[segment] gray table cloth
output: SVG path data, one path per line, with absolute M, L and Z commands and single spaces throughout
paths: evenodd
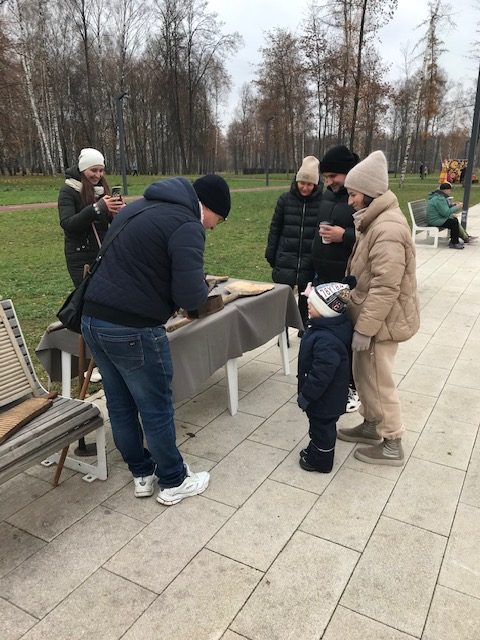
M 281 333 L 285 326 L 295 327 L 299 329 L 303 326 L 294 295 L 290 287 L 286 285 L 276 284 L 274 289 L 259 295 L 239 298 L 228 304 L 221 310 L 205 318 L 196 320 L 168 334 L 172 357 L 174 373 L 173 382 L 173 394 L 176 402 L 194 396 L 201 384 L 230 359 L 239 357 L 244 353 L 260 346 Z M 44 334 L 36 349 L 36 354 L 52 381 L 61 381 L 61 350 L 72 354 L 72 377 L 78 376 L 78 359 L 80 340 L 78 335 L 65 329 Z M 230 279 L 214 289 L 212 293 L 222 293 L 234 279 Z

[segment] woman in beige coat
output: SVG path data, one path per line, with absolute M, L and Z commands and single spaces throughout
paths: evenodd
M 356 276 L 357 286 L 352 292 L 349 311 L 354 327 L 352 344 L 353 358 L 353 374 L 362 406 L 360 411 L 364 419 L 362 424 L 352 429 L 339 429 L 339 439 L 373 445 L 355 450 L 355 458 L 367 463 L 401 466 L 405 462 L 401 441 L 404 429 L 401 417 L 400 401 L 393 376 L 393 365 L 399 342 L 406 341 L 416 333 L 419 327 L 419 305 L 417 296 L 415 250 L 408 225 L 395 196 L 388 188 L 387 160 L 381 151 L 375 151 L 348 173 L 345 183 L 349 196 L 349 203 L 355 211 L 354 217 L 357 239 L 347 267 L 347 274 Z

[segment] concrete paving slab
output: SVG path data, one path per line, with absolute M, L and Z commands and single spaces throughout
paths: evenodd
M 441 370 L 436 367 L 418 364 L 414 364 L 399 385 L 399 389 L 415 392 L 420 392 L 425 395 L 429 396 L 438 397 L 440 394 L 449 374 L 448 370 Z
M 144 525 L 130 518 L 99 506 L 47 545 L 26 560 L 12 572 L 0 580 L 0 596 L 40 619 L 57 605 L 142 529 Z
M 103 640 L 119 640 L 127 630 L 145 610 L 157 596 L 153 593 L 100 568 L 25 635 L 22 640 L 44 640 L 49 637 L 58 640 L 82 640 L 86 638 L 97 638 Z
M 394 486 L 394 482 L 359 472 L 346 468 L 342 468 L 333 479 L 300 526 L 300 530 L 329 540 L 358 551 L 363 550 L 386 504 L 390 494 Z
M 436 399 L 429 396 L 401 389 L 399 389 L 399 393 L 403 422 L 406 429 L 420 433 L 423 429 L 436 403 Z
M 53 489 L 52 485 L 47 482 L 40 480 L 25 473 L 21 473 L 0 485 L 0 521 L 6 519 L 13 514 L 25 507 L 25 506 L 34 502 L 39 498 Z
M 452 524 L 465 475 L 462 471 L 441 465 L 411 457 L 408 462 L 384 510 L 384 515 L 397 519 L 442 535 L 448 536 Z
M 461 386 L 452 385 L 447 383 L 442 391 L 441 395 L 438 399 L 435 406 L 435 410 L 440 412 L 443 419 L 457 421 L 468 422 L 478 427 L 480 412 L 480 395 L 477 390 L 468 388 Z
M 263 418 L 242 412 L 238 412 L 235 416 L 231 416 L 228 412 L 224 412 L 209 424 L 186 441 L 180 447 L 182 454 L 187 453 L 212 460 L 217 462 L 221 460 L 245 439 L 263 422 Z
M 207 545 L 207 548 L 265 572 L 280 552 L 317 499 L 315 495 L 271 480 L 266 480 L 211 540 Z
M 290 451 L 305 437 L 308 431 L 308 419 L 305 413 L 300 410 L 296 403 L 287 402 L 269 418 L 264 421 L 255 431 L 248 436 L 250 440 L 269 445 L 273 443 L 278 447 Z
M 5 522 L 0 522 L 0 538 L 1 542 L 0 549 L 0 577 L 4 576 L 21 564 L 24 560 L 32 555 L 45 546 L 45 542 Z
M 109 474 L 108 482 L 98 480 L 92 483 L 84 482 L 80 474 L 76 474 L 57 487 L 56 491 L 51 491 L 8 518 L 8 522 L 46 541 L 50 541 L 99 505 L 108 497 L 126 485 L 131 479 L 131 475 L 128 470 L 117 467 L 112 467 Z
M 459 503 L 448 543 L 439 578 L 439 584 L 480 599 L 480 509 Z
M 204 494 L 204 496 L 235 507 L 240 507 L 256 489 L 272 472 L 284 458 L 286 454 L 284 450 L 245 440 L 212 469 L 209 487 Z
M 436 534 L 382 516 L 347 586 L 340 603 L 350 609 L 408 634 L 420 637 L 429 608 L 447 539 Z
M 18 608 L 0 597 L 0 616 L 1 624 L 2 640 L 19 640 L 33 625 L 37 623 L 37 619 Z
M 416 444 L 412 454 L 415 457 L 463 470 L 467 469 L 473 445 L 477 431 L 477 427 L 469 423 L 445 418 L 441 411 L 435 408 Z
M 270 568 L 255 591 L 230 626 L 231 629 L 253 640 L 286 640 L 292 638 L 300 638 L 304 640 L 317 640 L 322 634 L 327 625 L 344 588 L 358 559 L 358 554 L 351 550 L 299 531 L 293 537 Z
M 197 640 L 213 640 L 221 637 L 236 613 L 244 604 L 262 576 L 261 572 L 204 549 L 192 561 L 167 589 L 149 608 L 123 637 L 124 640 L 158 640 L 162 638 L 170 640 L 184 640 L 190 638 Z
M 202 497 L 187 499 L 174 507 L 168 507 L 160 516 L 147 526 L 129 543 L 120 550 L 105 564 L 105 568 L 158 594 L 162 592 L 223 525 L 234 512 L 232 508 Z
M 480 625 L 480 600 L 437 585 L 428 617 L 422 640 L 478 640 Z
M 217 383 L 181 406 L 175 413 L 175 419 L 184 422 L 202 427 L 206 426 L 211 421 L 225 411 L 228 403 L 227 388 Z
M 244 396 L 239 402 L 239 410 L 248 413 L 262 417 L 268 418 L 296 393 L 296 389 L 290 384 L 273 380 L 268 380 L 257 387 L 252 391 Z
M 475 507 L 480 508 L 480 458 L 472 455 L 472 457 L 466 475 L 465 481 L 460 498 L 460 502 Z
M 408 635 L 348 609 L 342 606 L 338 606 L 323 636 L 323 640 L 364 640 L 368 639 L 377 640 L 413 640 L 414 636 Z

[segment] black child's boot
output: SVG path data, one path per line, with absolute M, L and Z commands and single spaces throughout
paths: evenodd
M 302 450 L 300 454 L 300 459 L 299 463 L 302 469 L 310 472 L 314 471 L 322 473 L 330 473 L 333 467 L 335 447 L 328 450 L 324 450 L 317 447 L 311 440 L 307 448 Z

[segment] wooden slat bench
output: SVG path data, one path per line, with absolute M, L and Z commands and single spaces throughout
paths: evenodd
M 422 200 L 408 202 L 408 210 L 411 221 L 412 239 L 415 245 L 417 236 L 417 232 L 426 232 L 427 239 L 432 235 L 434 240 L 433 244 L 423 245 L 426 246 L 431 246 L 434 248 L 438 248 L 438 241 L 440 233 L 446 232 L 448 238 L 448 229 L 443 230 L 433 226 L 429 226 L 426 219 L 427 199 Z
M 98 408 L 90 402 L 57 396 L 51 407 L 17 430 L 0 444 L 0 484 L 38 462 L 48 467 L 59 460 L 58 452 L 88 433 L 96 430 L 97 440 L 97 464 L 91 464 L 67 456 L 65 466 L 86 474 L 84 480 L 107 479 L 107 472 L 105 446 L 105 430 L 102 417 Z M 21 329 L 11 299 L 0 301 L 0 427 L 2 423 L 2 414 L 13 408 L 20 409 L 20 403 L 29 398 L 47 395 L 46 390 L 40 385 L 33 368 Z

